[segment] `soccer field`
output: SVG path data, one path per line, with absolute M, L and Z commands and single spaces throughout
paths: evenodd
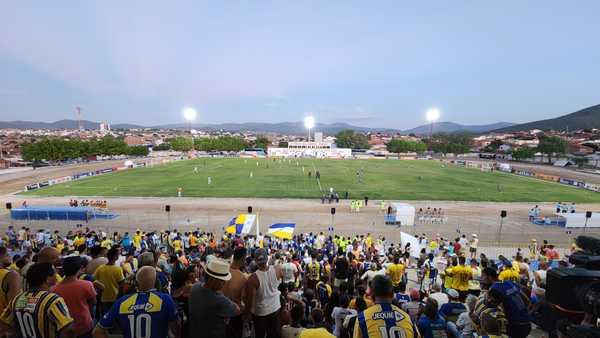
M 600 202 L 600 193 L 536 179 L 499 172 L 482 172 L 478 170 L 452 166 L 445 166 L 436 161 L 294 159 L 288 160 L 223 158 L 208 158 L 175 162 L 171 164 L 123 171 L 60 184 L 24 193 L 29 195 L 52 196 L 119 196 L 164 197 L 176 196 L 178 186 L 183 188 L 183 197 L 248 197 L 271 198 L 318 198 L 331 187 L 338 191 L 342 199 L 347 191 L 350 198 L 362 198 L 367 195 L 370 199 L 403 200 L 492 201 L 507 202 L 526 202 L 557 201 L 585 203 Z M 315 170 L 320 171 L 320 182 L 315 179 Z M 208 185 L 208 177 L 212 177 L 212 183 Z M 362 173 L 360 179 L 356 172 Z M 309 170 L 313 175 L 308 177 Z

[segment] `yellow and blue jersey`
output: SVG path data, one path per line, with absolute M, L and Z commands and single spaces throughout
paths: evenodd
M 378 303 L 359 313 L 356 322 L 354 332 L 354 338 L 413 338 L 418 336 L 415 327 L 414 327 L 408 314 L 390 303 Z
M 74 320 L 70 315 L 66 304 L 62 297 L 52 292 L 37 290 L 34 290 L 22 293 L 13 299 L 0 316 L 0 320 L 13 328 L 19 338 L 54 338 L 59 337 L 60 331 L 72 323 Z
M 108 329 L 117 325 L 121 328 L 125 338 L 147 337 L 148 338 L 164 338 L 168 337 L 168 323 L 176 319 L 177 313 L 176 306 L 170 295 L 153 290 L 145 292 L 138 292 L 134 294 L 125 296 L 117 300 L 110 309 L 98 323 L 103 328 Z

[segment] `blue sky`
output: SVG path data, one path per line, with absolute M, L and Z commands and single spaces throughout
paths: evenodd
M 425 123 L 424 112 L 434 105 L 442 110 L 441 120 L 469 124 L 481 124 L 501 121 L 522 122 L 557 116 L 600 103 L 600 30 L 600 1 L 335 1 L 75 1 L 7 1 L 0 4 L 0 120 L 56 120 L 74 117 L 74 105 L 83 106 L 85 120 L 136 123 L 146 125 L 182 122 L 181 108 L 192 105 L 199 110 L 199 123 L 296 121 L 310 113 L 320 122 L 347 122 L 363 126 L 407 128 Z

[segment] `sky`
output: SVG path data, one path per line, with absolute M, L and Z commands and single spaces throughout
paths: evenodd
M 7 1 L 0 3 L 0 120 L 52 121 L 75 118 L 74 106 L 82 106 L 84 120 L 151 125 L 183 122 L 182 108 L 190 105 L 198 110 L 198 123 L 298 121 L 309 114 L 322 123 L 345 122 L 359 126 L 409 128 L 426 123 L 425 111 L 434 106 L 441 110 L 440 120 L 468 124 L 484 124 L 502 121 L 525 122 L 558 116 L 600 103 L 600 19 L 600 0 L 582 0 L 575 2 L 553 0 L 533 1 L 366 1 L 344 0 L 310 1 L 68 1 Z

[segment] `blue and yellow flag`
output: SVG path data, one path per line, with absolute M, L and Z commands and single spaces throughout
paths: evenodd
M 270 226 L 267 233 L 271 234 L 276 237 L 284 239 L 292 239 L 296 224 L 294 223 L 278 223 Z
M 228 225 L 225 229 L 226 232 L 230 234 L 246 234 L 250 233 L 252 227 L 256 219 L 256 215 L 250 214 L 241 214 L 236 217 L 233 217 L 230 221 Z

